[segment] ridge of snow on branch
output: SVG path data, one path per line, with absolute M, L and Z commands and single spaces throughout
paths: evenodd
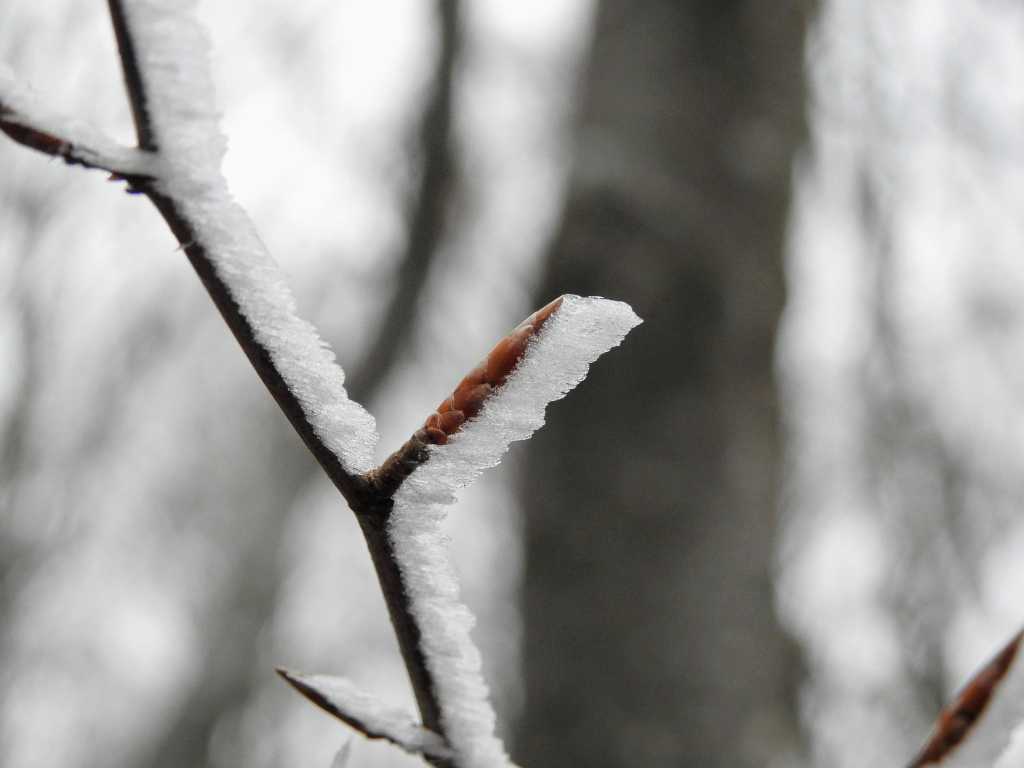
M 314 327 L 297 315 L 295 300 L 280 269 L 259 238 L 249 217 L 231 196 L 219 168 L 227 144 L 221 132 L 209 64 L 209 41 L 194 15 L 195 0 L 141 0 L 125 4 L 124 12 L 134 40 L 152 133 L 161 162 L 161 174 L 154 184 L 156 191 L 175 202 L 193 229 L 193 239 L 203 246 L 214 270 L 251 326 L 256 342 L 266 349 L 289 389 L 294 393 L 316 435 L 350 472 L 362 473 L 371 468 L 377 436 L 374 417 L 348 397 L 344 384 L 344 373 Z
M 406 585 L 412 611 L 421 627 L 423 653 L 437 684 L 445 731 L 460 768 L 493 768 L 510 764 L 501 741 L 494 734 L 495 716 L 481 672 L 481 657 L 469 635 L 475 620 L 467 607 L 460 602 L 458 585 L 446 551 L 446 539 L 440 528 L 446 506 L 454 500 L 456 490 L 471 483 L 484 469 L 498 464 L 512 441 L 528 439 L 543 423 L 547 404 L 562 397 L 584 379 L 591 363 L 618 343 L 641 321 L 627 304 L 596 297 L 586 298 L 567 295 L 531 342 L 508 380 L 488 397 L 478 415 L 465 423 L 444 445 L 431 445 L 429 460 L 410 475 L 396 493 L 388 529 Z
M 385 739 L 412 754 L 421 754 L 438 758 L 449 758 L 451 754 L 442 737 L 420 725 L 414 717 L 403 709 L 386 705 L 345 678 L 314 674 L 306 674 L 279 669 L 279 674 L 301 693 L 321 708 L 371 738 Z
M 118 144 L 96 128 L 81 120 L 61 114 L 44 104 L 32 90 L 18 81 L 7 66 L 0 64 L 0 129 L 16 140 L 39 151 L 62 158 L 68 163 L 104 169 L 123 176 L 134 175 L 149 176 L 154 174 L 154 158 L 148 153 Z

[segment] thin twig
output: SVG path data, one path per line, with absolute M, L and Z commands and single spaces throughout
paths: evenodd
M 109 171 L 118 178 L 142 180 L 156 175 L 156 160 L 153 154 L 120 145 L 97 129 L 43 107 L 29 89 L 15 81 L 8 71 L 0 69 L 0 130 L 18 143 L 63 160 L 68 164 Z
M 384 739 L 410 753 L 442 761 L 452 758 L 452 751 L 437 733 L 419 725 L 406 712 L 386 706 L 356 687 L 347 679 L 317 675 L 309 675 L 278 668 L 278 674 L 304 696 L 320 708 L 372 739 Z
M 152 122 L 148 106 L 146 89 L 141 74 L 135 41 L 127 23 L 122 0 L 109 0 L 108 5 L 119 53 L 125 85 L 140 149 L 153 151 L 157 149 Z

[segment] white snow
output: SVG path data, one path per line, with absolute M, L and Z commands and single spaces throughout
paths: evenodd
M 402 709 L 386 705 L 345 678 L 324 675 L 287 672 L 289 678 L 318 693 L 335 712 L 331 712 L 354 723 L 369 736 L 384 738 L 412 753 L 444 757 L 450 754 L 442 738 L 437 734 L 423 728 L 411 714 Z M 347 753 L 347 743 L 342 751 Z
M 467 485 L 485 469 L 497 464 L 512 441 L 526 439 L 543 424 L 546 404 L 565 395 L 584 378 L 592 362 L 619 343 L 641 321 L 627 304 L 606 299 L 565 296 L 561 307 L 551 316 L 533 340 L 507 383 L 490 396 L 479 415 L 470 421 L 443 446 L 431 446 L 429 459 L 406 480 L 396 494 L 388 530 L 406 583 L 413 613 L 421 628 L 425 657 L 437 684 L 445 730 L 460 768 L 491 768 L 510 764 L 501 741 L 494 734 L 495 717 L 481 673 L 481 656 L 469 636 L 475 618 L 459 600 L 459 591 L 441 528 L 446 505 L 453 501 L 456 489 Z
M 350 472 L 364 472 L 372 467 L 377 437 L 374 417 L 346 395 L 343 371 L 312 325 L 298 317 L 295 301 L 282 272 L 261 241 L 246 213 L 231 197 L 219 168 L 226 143 L 221 133 L 209 65 L 207 35 L 194 16 L 195 0 L 139 0 L 124 5 L 127 22 L 135 37 L 161 168 L 157 188 L 178 203 L 179 208 L 194 228 L 194 239 L 203 245 L 216 272 L 251 325 L 257 342 L 267 350 L 274 364 L 297 399 L 316 434 Z
M 197 0 L 131 0 L 123 3 L 126 22 L 134 38 L 140 73 L 147 95 L 146 108 L 151 118 L 152 130 L 157 148 L 168 163 L 181 166 L 190 176 L 196 172 L 219 176 L 220 164 L 226 148 L 226 141 L 219 128 L 220 114 L 217 107 L 209 61 L 210 43 L 206 32 L 196 17 Z
M 417 499 L 446 504 L 453 502 L 455 489 L 469 484 L 485 469 L 498 464 L 511 442 L 529 438 L 543 423 L 547 404 L 562 397 L 583 380 L 590 366 L 601 354 L 618 345 L 629 331 L 641 322 L 628 304 L 603 298 L 566 295 L 561 306 L 546 322 L 537 336 L 531 340 L 523 357 L 505 385 L 487 400 L 481 413 L 469 422 L 443 446 L 431 446 L 430 460 L 416 471 L 405 481 L 396 498 Z

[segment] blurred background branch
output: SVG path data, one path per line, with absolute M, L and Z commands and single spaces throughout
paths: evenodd
M 599 5 L 578 118 L 576 154 L 563 219 L 538 291 L 540 297 L 568 289 L 620 296 L 655 320 L 640 330 L 623 364 L 584 388 L 535 441 L 525 460 L 526 555 L 524 589 L 526 703 L 519 733 L 524 766 L 759 766 L 794 763 L 799 750 L 796 696 L 801 674 L 797 651 L 775 619 L 771 595 L 782 447 L 774 374 L 774 338 L 784 303 L 783 264 L 793 159 L 804 141 L 802 52 L 808 10 L 800 3 L 772 4 L 606 0 Z
M 353 398 L 360 402 L 367 402 L 408 350 L 412 330 L 420 313 L 419 303 L 431 268 L 442 245 L 447 220 L 452 204 L 452 189 L 456 182 L 457 163 L 452 129 L 455 82 L 460 50 L 459 0 L 436 0 L 437 51 L 435 69 L 423 107 L 416 138 L 416 153 L 410 160 L 418 165 L 417 181 L 409 196 L 405 245 L 393 277 L 393 288 L 378 328 L 347 384 Z

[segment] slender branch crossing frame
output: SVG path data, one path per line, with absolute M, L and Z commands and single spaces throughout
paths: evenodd
M 98 131 L 75 124 L 74 129 L 36 113 L 19 108 L 18 100 L 0 90 L 0 129 L 18 143 L 76 165 L 108 171 L 113 178 L 126 182 L 129 192 L 145 195 L 161 214 L 214 303 L 255 370 L 297 433 L 356 515 L 372 558 L 425 729 L 447 743 L 436 682 L 425 660 L 420 641 L 421 631 L 411 610 L 404 582 L 386 529 L 394 495 L 403 481 L 427 456 L 423 429 L 378 468 L 362 474 L 350 472 L 317 433 L 269 352 L 257 339 L 254 327 L 234 299 L 228 285 L 217 272 L 210 254 L 215 245 L 206 241 L 200 225 L 190 219 L 181 200 L 159 189 L 160 151 L 137 39 L 123 0 L 108 0 L 138 146 L 124 148 Z M 455 6 L 450 0 L 443 0 L 441 20 L 446 34 L 454 34 Z M 448 750 L 422 750 L 423 758 L 438 766 L 454 765 Z M 389 738 L 362 726 L 357 712 L 344 716 L 331 712 L 371 738 Z M 291 673 L 278 669 L 283 678 L 315 701 Z

